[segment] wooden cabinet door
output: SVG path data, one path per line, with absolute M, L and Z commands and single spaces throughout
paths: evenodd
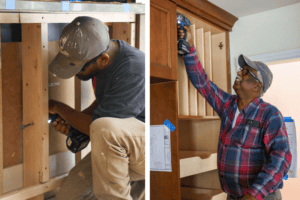
M 177 80 L 177 29 L 176 10 L 176 6 L 173 2 L 166 0 L 151 0 L 150 3 L 150 63 L 150 73 L 151 77 L 155 77 L 160 78 L 172 80 Z
M 170 81 L 172 82 L 154 84 L 150 85 L 150 125 L 162 125 L 167 118 L 175 127 L 175 130 L 171 134 L 171 152 L 172 172 L 160 172 L 150 171 L 150 200 L 181 200 L 180 189 L 180 179 L 179 156 L 178 133 L 178 111 L 177 88 L 177 81 Z

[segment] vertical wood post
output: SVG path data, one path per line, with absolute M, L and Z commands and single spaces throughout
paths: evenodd
M 24 175 L 24 187 L 28 187 L 36 184 L 45 182 L 49 180 L 49 145 L 48 104 L 48 24 L 44 23 L 40 24 L 22 24 L 22 69 L 23 101 L 23 126 L 32 123 L 34 124 L 23 129 L 23 153 Z M 43 200 L 43 195 L 32 198 L 33 200 Z
M 81 80 L 79 79 L 75 76 L 74 80 L 75 82 L 75 110 L 82 112 L 81 111 Z M 82 157 L 82 155 L 81 151 L 75 154 L 75 163 L 77 164 L 81 161 Z
M 3 124 L 2 105 L 2 61 L 1 42 L 1 24 L 0 26 L 0 196 L 3 192 Z

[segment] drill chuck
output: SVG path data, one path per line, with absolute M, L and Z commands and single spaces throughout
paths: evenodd
M 178 54 L 183 55 L 184 55 L 188 53 L 190 53 L 190 52 L 189 48 L 190 50 L 189 44 L 186 40 L 186 29 L 184 29 L 184 25 L 185 26 L 189 27 L 190 26 L 190 22 L 187 18 L 180 14 L 177 14 L 177 23 L 180 27 L 180 29 L 184 31 L 184 37 L 182 39 L 178 39 Z

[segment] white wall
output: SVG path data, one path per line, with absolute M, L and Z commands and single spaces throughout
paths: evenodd
M 293 49 L 300 48 L 300 3 L 260 13 L 239 18 L 239 19 L 235 24 L 232 31 L 229 35 L 230 37 L 231 71 L 231 80 L 233 84 L 236 76 L 236 61 L 237 57 L 241 54 L 248 56 L 258 55 L 263 54 L 277 52 Z

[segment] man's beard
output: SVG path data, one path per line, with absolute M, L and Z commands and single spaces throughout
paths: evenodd
M 76 75 L 79 79 L 83 81 L 87 81 L 91 79 L 98 74 L 96 73 L 92 73 L 85 76 L 81 75 Z

